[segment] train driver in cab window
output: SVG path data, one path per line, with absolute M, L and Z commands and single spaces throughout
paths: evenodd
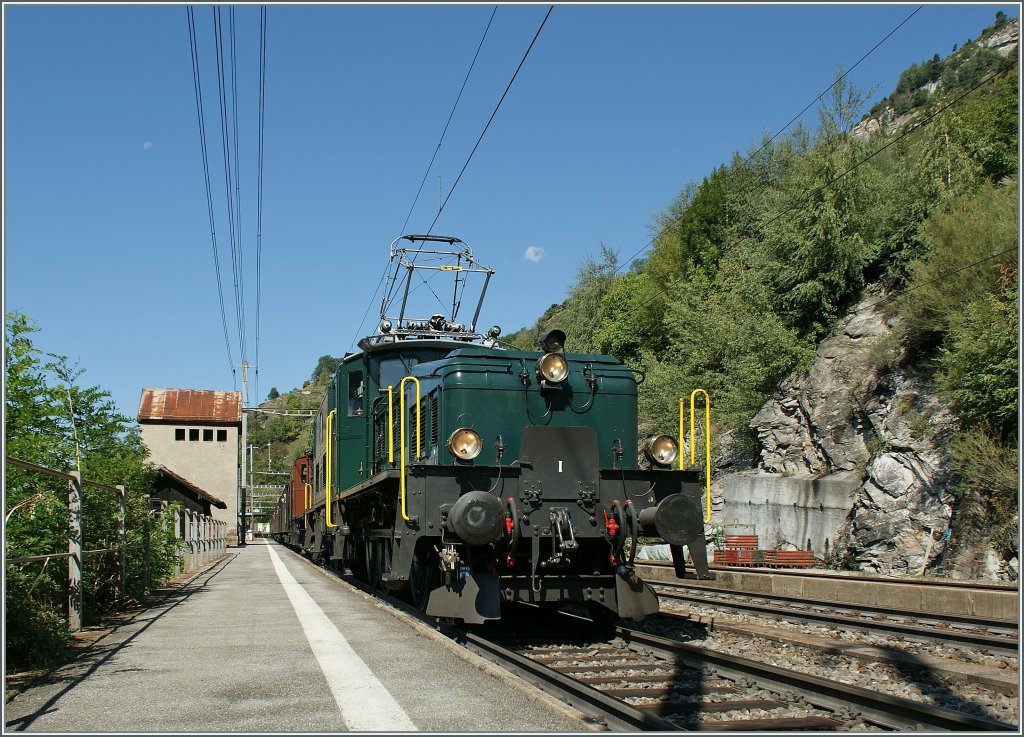
M 361 371 L 349 375 L 349 417 L 362 416 L 363 412 L 362 404 L 363 400 L 363 384 Z

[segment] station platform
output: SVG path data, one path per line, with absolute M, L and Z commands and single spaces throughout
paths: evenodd
M 45 682 L 25 691 L 5 706 L 5 731 L 89 732 L 393 732 L 420 731 L 430 733 L 592 731 L 580 714 L 466 650 L 424 624 L 404 619 L 392 608 L 355 589 L 282 546 L 259 539 L 242 548 L 231 548 L 228 555 L 96 642 L 78 660 L 55 671 Z

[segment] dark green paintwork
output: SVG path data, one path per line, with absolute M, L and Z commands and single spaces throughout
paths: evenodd
M 346 357 L 327 391 L 326 412 L 337 409 L 334 426 L 335 446 L 332 492 L 333 496 L 367 479 L 375 472 L 388 468 L 386 435 L 383 449 L 375 449 L 373 417 L 387 415 L 387 385 L 381 385 L 381 366 L 385 366 L 385 379 L 394 385 L 395 443 L 397 464 L 399 396 L 398 385 L 405 373 L 394 361 L 400 357 L 415 364 L 409 374 L 419 379 L 421 387 L 422 455 L 419 464 L 497 466 L 495 443 L 499 433 L 507 446 L 500 464 L 509 465 L 518 458 L 522 430 L 529 425 L 590 426 L 597 431 L 601 468 L 612 468 L 614 461 L 612 446 L 617 438 L 625 451 L 621 466 L 635 469 L 637 440 L 636 375 L 612 356 L 595 354 L 565 354 L 571 372 L 561 388 L 541 389 L 535 367 L 542 353 L 471 346 L 453 341 L 412 340 L 377 345 Z M 456 461 L 444 445 L 451 433 L 459 427 L 472 427 L 485 441 L 480 456 L 468 464 Z M 350 417 L 348 402 L 349 377 L 360 370 L 364 377 L 363 415 Z M 406 386 L 409 448 L 415 447 L 415 389 L 410 381 Z M 431 400 L 438 398 L 437 443 L 431 443 Z M 596 380 L 593 402 L 585 372 Z M 313 448 L 317 444 L 315 423 Z

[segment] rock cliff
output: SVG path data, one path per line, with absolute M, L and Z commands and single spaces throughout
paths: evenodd
M 894 344 L 892 326 L 882 311 L 886 296 L 873 288 L 819 347 L 809 372 L 790 375 L 750 422 L 760 444 L 755 468 L 737 472 L 723 459 L 714 485 L 718 520 L 758 524 L 762 547 L 811 547 L 818 557 L 839 568 L 893 574 L 955 568 L 962 577 L 993 577 L 993 556 L 971 548 L 969 558 L 952 567 L 946 555 L 956 518 L 945 446 L 955 426 L 954 416 L 938 397 L 928 371 L 898 364 L 899 347 Z

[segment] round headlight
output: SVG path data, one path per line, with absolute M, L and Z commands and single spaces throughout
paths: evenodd
M 478 433 L 471 429 L 467 428 L 459 428 L 452 433 L 447 442 L 447 448 L 455 457 L 461 460 L 471 460 L 478 456 L 482 449 L 482 439 Z
M 671 466 L 678 457 L 678 444 L 673 438 L 667 435 L 658 435 L 648 441 L 645 445 L 644 452 L 649 461 L 660 466 Z
M 555 383 L 560 382 L 565 380 L 569 372 L 568 363 L 563 355 L 555 353 L 548 353 L 538 360 L 537 367 L 537 371 L 544 380 Z

